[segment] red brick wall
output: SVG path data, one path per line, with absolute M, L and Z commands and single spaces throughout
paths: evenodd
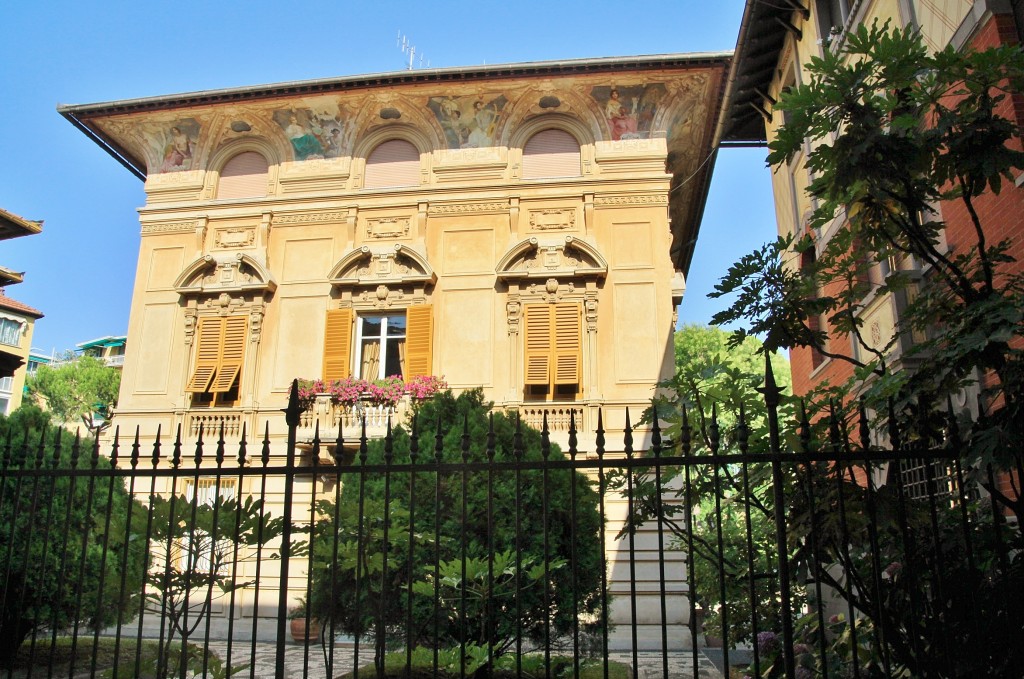
M 993 244 L 1008 238 L 1014 244 L 1010 252 L 1018 261 L 1006 268 L 1018 272 L 1024 271 L 1024 189 L 1005 182 L 999 195 L 989 193 L 975 199 L 974 206 L 985 229 L 988 243 Z M 848 363 L 838 360 L 828 360 L 814 368 L 811 349 L 796 348 L 790 352 L 794 394 L 802 395 L 826 380 L 833 384 L 840 384 L 853 375 L 853 369 Z M 942 217 L 947 223 L 947 243 L 957 251 L 975 244 L 974 228 L 967 210 L 960 200 L 941 205 Z M 1000 45 L 1017 43 L 1017 31 L 1013 15 L 993 15 L 976 33 L 970 44 L 978 50 Z M 1018 124 L 1024 125 L 1024 93 L 1002 101 L 999 114 L 1017 119 Z M 848 353 L 851 349 L 849 337 L 832 336 L 830 343 L 836 353 Z

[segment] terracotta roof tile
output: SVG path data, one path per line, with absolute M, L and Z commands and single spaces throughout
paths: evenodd
M 6 309 L 32 316 L 36 318 L 42 318 L 45 314 L 27 305 L 13 299 L 4 294 L 0 290 L 0 308 Z

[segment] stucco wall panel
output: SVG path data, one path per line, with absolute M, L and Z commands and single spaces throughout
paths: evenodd
M 658 378 L 661 354 L 657 320 L 656 297 L 656 285 L 652 282 L 621 282 L 613 286 L 614 350 L 615 380 L 620 383 L 642 383 L 653 384 Z
M 495 355 L 504 355 L 495 350 L 494 314 L 496 297 L 492 288 L 446 290 L 443 298 L 443 304 L 439 305 L 439 316 L 435 320 L 435 369 L 443 373 L 449 385 L 455 388 L 490 387 L 493 383 Z
M 277 304 L 276 333 L 268 353 L 274 357 L 271 384 L 271 390 L 286 390 L 294 378 L 318 378 L 322 371 L 324 330 L 326 314 L 325 298 L 319 295 L 308 297 L 281 297 Z
M 178 305 L 172 303 L 148 304 L 143 308 L 139 343 L 132 349 L 136 356 L 136 364 L 142 368 L 135 371 L 134 392 L 141 394 L 167 394 L 169 385 L 169 372 L 171 364 L 172 342 L 176 334 L 173 329 L 181 327 L 177 320 Z
M 328 238 L 311 238 L 305 239 L 296 238 L 285 241 L 283 246 L 282 283 L 307 281 L 326 280 L 327 275 L 334 261 L 333 244 L 332 240 Z
M 150 253 L 146 289 L 151 291 L 171 289 L 175 280 L 182 270 L 185 264 L 185 254 L 184 247 L 179 246 L 175 247 L 154 247 Z

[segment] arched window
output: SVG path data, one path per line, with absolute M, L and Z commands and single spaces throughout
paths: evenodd
M 261 154 L 253 151 L 245 151 L 234 156 L 221 168 L 216 197 L 217 199 L 261 197 L 267 195 L 268 169 L 268 162 Z
M 574 136 L 562 130 L 548 129 L 533 135 L 523 147 L 522 172 L 522 179 L 581 176 L 581 164 L 580 145 Z
M 364 188 L 378 188 L 412 186 L 420 184 L 420 153 L 414 145 L 404 140 L 393 139 L 382 143 L 375 147 L 366 160 Z

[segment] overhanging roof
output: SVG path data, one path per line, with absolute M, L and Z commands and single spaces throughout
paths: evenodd
M 43 222 L 29 220 L 1 208 L 0 209 L 0 240 L 4 240 L 29 235 L 40 233 L 42 229 Z
M 450 83 L 526 77 L 548 77 L 562 75 L 623 72 L 641 69 L 686 68 L 701 66 L 722 66 L 728 62 L 733 52 L 726 51 L 546 61 L 465 67 L 418 69 L 220 89 L 88 104 L 58 106 L 58 112 L 76 126 L 140 179 L 146 178 L 146 164 L 88 121 L 92 118 L 230 103 L 236 103 L 291 96 L 306 96 L 354 90 L 431 83 Z
M 773 79 L 788 30 L 783 25 L 791 22 L 793 13 L 801 10 L 807 0 L 779 0 L 775 2 L 764 2 L 760 0 L 747 0 L 732 64 L 730 70 L 721 127 L 720 142 L 722 146 L 753 145 L 764 145 L 767 141 L 764 116 L 758 109 L 765 107 L 764 95 Z

